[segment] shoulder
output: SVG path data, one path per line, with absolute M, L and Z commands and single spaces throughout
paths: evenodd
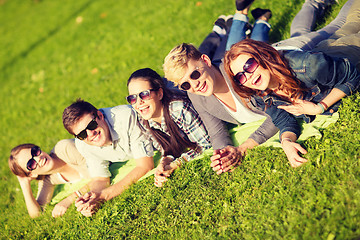
M 332 60 L 330 57 L 325 54 L 321 52 L 299 51 L 284 51 L 283 55 L 287 61 L 288 61 L 291 68 L 296 71 L 297 70 L 302 71 L 320 68 L 325 64 Z
M 188 96 L 194 106 L 201 106 L 205 108 L 210 104 L 210 105 L 214 105 L 219 103 L 215 97 L 213 95 L 209 96 L 203 96 L 191 93 L 188 93 Z
M 75 144 L 75 139 L 63 139 L 65 140 L 60 140 L 55 146 L 53 151 L 59 158 L 68 163 L 77 164 L 82 164 L 86 161 L 85 160 L 78 150 Z
M 188 115 L 186 114 L 190 112 L 194 115 L 195 113 L 197 114 L 193 107 L 191 102 L 189 101 L 180 100 L 177 100 L 170 102 L 169 107 L 170 114 L 174 117 L 172 118 L 178 118 L 184 115 Z
M 118 105 L 118 106 L 106 108 L 103 108 L 99 109 L 105 116 L 108 120 L 111 119 L 121 119 L 125 117 L 126 116 L 130 116 L 134 114 L 134 109 L 129 105 Z
M 75 139 L 63 139 L 56 143 L 55 147 L 54 148 L 54 152 L 61 151 L 62 151 L 69 147 L 71 148 L 71 147 L 75 148 Z
M 183 110 L 184 108 L 185 107 L 189 105 L 190 104 L 186 102 L 188 101 L 179 100 L 175 100 L 170 102 L 169 107 L 170 112 L 179 111 Z
M 131 125 L 130 123 L 133 123 L 137 121 L 137 114 L 136 112 L 131 106 L 127 105 L 119 105 L 119 106 L 108 108 L 103 108 L 99 110 L 105 115 L 105 118 L 110 127 L 117 131 L 124 127 Z
M 67 161 L 68 154 L 66 152 L 77 151 L 76 147 L 75 146 L 75 139 L 62 139 L 64 140 L 60 140 L 55 146 L 52 151 L 54 153 L 61 159 L 64 161 Z

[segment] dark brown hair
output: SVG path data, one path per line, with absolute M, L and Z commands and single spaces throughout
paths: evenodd
M 133 80 L 139 78 L 143 79 L 149 82 L 152 89 L 156 90 L 163 89 L 163 96 L 161 100 L 163 107 L 163 111 L 166 125 L 170 134 L 165 133 L 160 130 L 154 128 L 150 128 L 149 124 L 147 120 L 144 121 L 146 126 L 150 131 L 153 136 L 159 144 L 160 144 L 164 151 L 164 155 L 171 155 L 176 158 L 180 156 L 185 149 L 189 148 L 194 149 L 197 147 L 197 143 L 192 142 L 185 137 L 181 135 L 181 130 L 177 125 L 172 119 L 170 115 L 169 104 L 170 106 L 171 101 L 176 100 L 189 101 L 186 95 L 181 93 L 175 92 L 167 88 L 164 81 L 157 72 L 149 68 L 144 68 L 136 71 L 132 73 L 128 80 L 127 85 Z
M 236 84 L 233 80 L 234 73 L 231 71 L 230 66 L 231 62 L 237 58 L 240 54 L 250 54 L 258 63 L 262 67 L 269 70 L 274 80 L 278 82 L 279 86 L 278 89 L 284 91 L 288 96 L 288 100 L 302 98 L 305 89 L 301 88 L 299 80 L 296 79 L 288 62 L 278 51 L 268 44 L 264 42 L 257 41 L 250 39 L 245 39 L 233 45 L 229 51 L 225 53 L 224 62 L 225 71 L 232 81 L 232 84 L 235 90 L 241 97 L 250 99 L 251 95 L 265 95 L 260 90 L 256 90 L 240 85 Z M 272 92 L 269 89 L 265 94 Z
M 88 102 L 85 101 L 81 99 L 77 99 L 76 101 L 66 108 L 64 109 L 62 117 L 63 124 L 65 128 L 70 134 L 75 134 L 72 130 L 73 125 L 77 123 L 77 121 L 81 118 L 86 114 L 91 114 L 97 117 L 97 113 L 98 109 Z

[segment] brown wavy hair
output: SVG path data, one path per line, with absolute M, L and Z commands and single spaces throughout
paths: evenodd
M 187 148 L 192 149 L 197 149 L 198 144 L 190 141 L 187 137 L 185 137 L 180 133 L 182 132 L 178 125 L 172 119 L 169 107 L 171 102 L 175 100 L 190 101 L 185 94 L 180 94 L 180 92 L 175 92 L 166 87 L 164 80 L 160 76 L 157 72 L 149 68 L 144 68 L 136 71 L 132 73 L 128 80 L 127 87 L 133 79 L 141 79 L 146 81 L 150 83 L 151 88 L 158 90 L 161 88 L 163 91 L 163 96 L 161 102 L 163 105 L 163 111 L 165 122 L 169 132 L 169 134 L 165 133 L 160 130 L 153 128 L 151 128 L 147 120 L 143 120 L 147 129 L 149 129 L 151 134 L 162 147 L 165 155 L 171 155 L 176 158 L 180 156 Z
M 264 42 L 257 41 L 250 39 L 245 39 L 233 45 L 229 51 L 225 53 L 224 62 L 225 71 L 232 81 L 233 87 L 240 97 L 249 99 L 253 95 L 265 96 L 273 91 L 268 89 L 264 92 L 236 84 L 233 80 L 234 73 L 230 70 L 230 65 L 240 54 L 247 54 L 252 56 L 258 63 L 262 67 L 269 70 L 272 77 L 279 84 L 278 89 L 284 91 L 288 95 L 287 100 L 298 99 L 303 96 L 305 89 L 301 88 L 299 80 L 297 80 L 288 62 L 278 51 L 268 44 Z

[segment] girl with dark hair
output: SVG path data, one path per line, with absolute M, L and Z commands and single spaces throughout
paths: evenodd
M 126 99 L 138 113 L 140 122 L 146 130 L 150 132 L 150 137 L 153 141 L 154 147 L 162 152 L 163 157 L 159 165 L 155 174 L 155 185 L 159 187 L 163 184 L 174 170 L 183 163 L 193 159 L 206 149 L 211 147 L 208 135 L 200 118 L 185 94 L 181 92 L 167 88 L 164 80 L 153 70 L 149 68 L 136 70 L 130 77 L 127 82 L 129 94 Z
M 346 24 L 336 32 L 330 39 L 320 43 L 312 52 L 300 51 L 278 51 L 266 43 L 247 39 L 235 44 L 226 54 L 224 58 L 225 71 L 232 80 L 232 85 L 239 96 L 245 99 L 255 99 L 257 107 L 271 116 L 273 122 L 280 130 L 280 140 L 283 148 L 292 166 L 298 166 L 308 160 L 299 156 L 298 152 L 305 154 L 306 150 L 295 142 L 300 134 L 301 130 L 295 118 L 301 118 L 307 123 L 312 121 L 319 114 L 331 114 L 338 110 L 341 99 L 356 92 L 360 84 L 360 73 L 355 66 L 360 70 L 360 37 L 359 32 L 360 26 L 359 15 L 354 13 L 359 13 L 360 3 L 356 2 L 352 6 Z
M 39 216 L 42 208 L 51 201 L 54 190 L 56 184 L 72 183 L 89 177 L 85 159 L 80 154 L 77 150 L 73 139 L 66 139 L 58 142 L 50 154 L 43 152 L 39 146 L 32 144 L 22 144 L 17 146 L 11 150 L 11 154 L 8 161 L 10 169 L 17 177 L 22 190 L 29 215 L 34 218 Z M 87 185 L 70 195 L 54 206 L 52 213 L 53 217 L 62 216 L 74 201 L 78 197 L 83 193 L 87 192 Z M 39 180 L 38 193 L 36 199 L 34 198 L 30 183 L 34 179 Z

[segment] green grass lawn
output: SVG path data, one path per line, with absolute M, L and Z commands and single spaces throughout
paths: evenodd
M 59 139 L 72 138 L 62 126 L 61 117 L 63 109 L 79 96 L 100 108 L 124 104 L 127 93 L 126 80 L 134 70 L 148 66 L 162 73 L 162 61 L 171 48 L 182 42 L 190 42 L 198 46 L 212 28 L 212 24 L 219 14 L 234 14 L 234 1 L 216 0 L 195 1 L 191 0 L 168 1 L 164 0 L 108 1 L 90 1 L 0 0 L 0 84 L 0 125 L 1 182 L 0 211 L 0 238 L 7 239 L 105 239 L 112 238 L 239 239 L 358 239 L 360 235 L 360 175 L 359 94 L 346 98 L 340 111 L 340 120 L 324 131 L 322 140 L 310 139 L 304 143 L 309 152 L 306 156 L 310 161 L 302 167 L 292 170 L 282 149 L 259 147 L 249 152 L 242 165 L 233 172 L 218 176 L 210 169 L 208 158 L 192 162 L 176 172 L 164 188 L 155 188 L 152 176 L 136 184 L 120 196 L 104 204 L 94 217 L 86 218 L 76 212 L 72 206 L 62 218 L 55 219 L 51 217 L 52 206 L 48 206 L 45 213 L 35 221 L 28 216 L 19 184 L 8 168 L 7 159 L 11 148 L 20 143 L 33 142 L 48 152 Z M 272 42 L 289 37 L 290 22 L 301 7 L 303 0 L 256 0 L 252 6 L 272 9 L 270 38 Z M 321 25 L 328 23 L 335 17 L 345 0 L 339 0 L 339 5 L 334 6 Z M 32 186 L 36 193 L 36 183 Z

